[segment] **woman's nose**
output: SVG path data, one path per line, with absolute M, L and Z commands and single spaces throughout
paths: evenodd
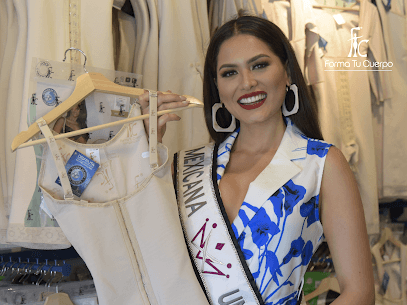
M 242 82 L 242 86 L 244 90 L 249 90 L 256 86 L 257 85 L 257 81 L 256 80 L 253 76 L 252 71 L 245 71 L 242 73 L 243 77 Z

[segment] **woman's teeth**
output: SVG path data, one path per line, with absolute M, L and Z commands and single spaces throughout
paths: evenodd
M 238 103 L 245 104 L 250 104 L 255 103 L 262 100 L 266 98 L 267 95 L 265 94 L 259 94 L 259 95 L 247 98 L 244 98 L 238 101 Z

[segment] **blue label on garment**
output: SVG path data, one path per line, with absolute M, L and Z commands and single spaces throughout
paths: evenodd
M 385 272 L 383 278 L 382 284 L 383 294 L 385 294 L 386 293 L 389 282 L 390 277 L 389 276 L 387 272 Z
M 318 40 L 319 47 L 324 49 L 324 51 L 326 51 L 326 47 L 328 43 L 324 38 L 320 36 L 319 41 Z
M 382 0 L 382 2 L 384 6 L 386 12 L 390 11 L 391 7 L 391 0 Z M 387 5 L 386 3 L 387 1 Z
M 99 164 L 82 154 L 76 150 L 75 150 L 65 166 L 66 170 L 72 189 L 73 194 L 80 197 L 94 175 L 98 168 Z M 60 185 L 61 185 L 59 176 L 55 182 Z

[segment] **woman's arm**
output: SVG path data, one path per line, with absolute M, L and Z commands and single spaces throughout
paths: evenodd
M 375 296 L 374 289 L 374 281 L 370 248 L 364 215 L 363 207 L 355 178 L 345 158 L 339 149 L 335 147 L 331 147 L 328 152 L 323 175 L 320 196 L 320 214 L 324 232 L 332 257 L 341 291 L 341 295 L 332 304 L 338 305 L 341 304 L 373 305 Z
M 65 119 L 62 117 L 58 119 L 54 125 L 53 130 L 59 134 L 61 133 L 63 128 L 64 122 Z

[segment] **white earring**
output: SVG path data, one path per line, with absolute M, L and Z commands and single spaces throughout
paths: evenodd
M 286 117 L 297 113 L 299 109 L 299 108 L 298 87 L 294 84 L 290 85 L 292 86 L 286 88 L 287 92 L 287 94 L 284 102 L 282 106 L 282 111 L 284 116 L 286 116 Z M 289 98 L 290 100 L 292 99 L 291 94 L 292 93 L 288 92 L 288 88 L 293 92 L 294 96 L 294 106 L 292 110 L 290 111 L 287 110 L 286 106 L 286 102 Z
M 215 103 L 212 107 L 212 123 L 213 129 L 217 132 L 233 132 L 236 128 L 236 122 L 235 118 L 231 113 L 232 120 L 231 124 L 227 128 L 223 128 L 220 126 L 219 125 L 216 120 L 216 114 L 219 108 L 222 108 L 222 103 Z

